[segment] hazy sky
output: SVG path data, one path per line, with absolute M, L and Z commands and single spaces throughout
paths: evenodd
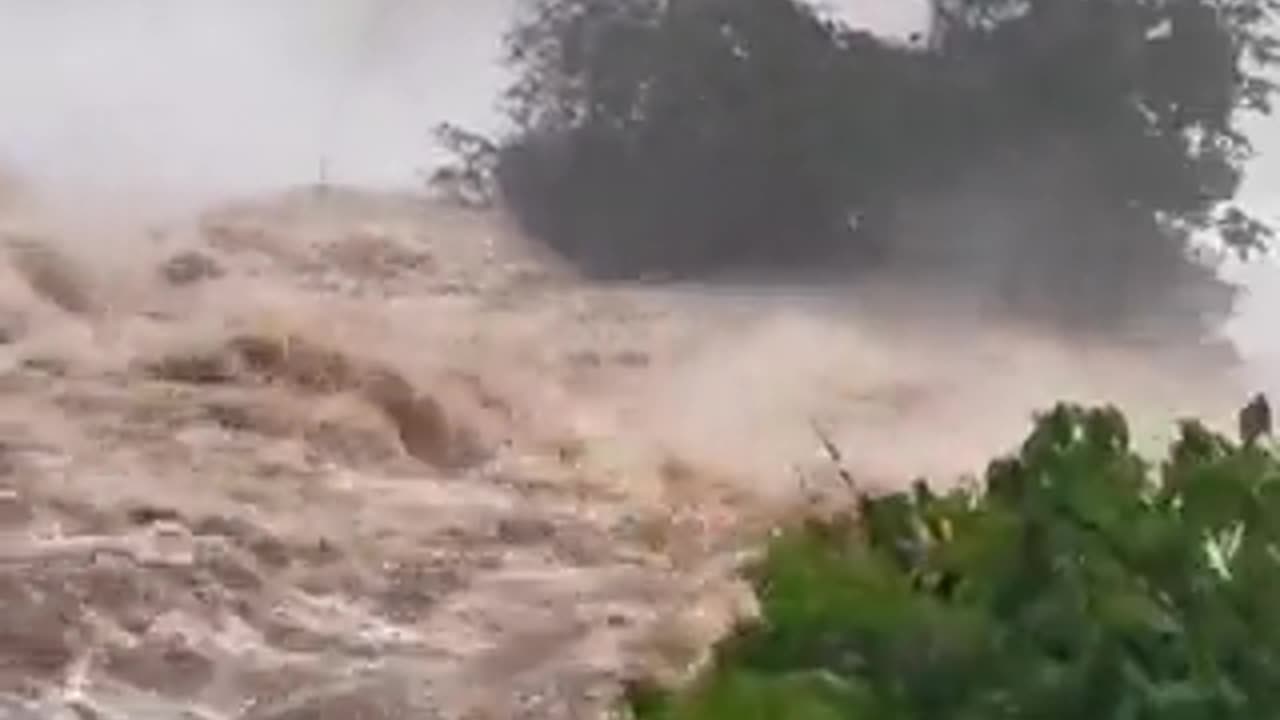
M 447 116 L 469 123 L 484 119 L 500 76 L 491 61 L 507 0 L 364 0 L 0 0 L 0 156 L 48 178 L 96 183 L 128 181 L 266 186 L 313 178 L 321 155 L 331 155 L 348 180 L 364 182 L 411 182 L 415 167 L 427 158 L 428 127 Z
M 411 182 L 418 167 L 430 158 L 428 127 L 445 118 L 483 126 L 491 122 L 494 97 L 504 79 L 493 61 L 513 0 L 0 0 L 0 157 L 49 179 L 98 184 L 134 181 L 186 184 L 270 185 L 313 179 L 322 156 L 329 156 L 337 178 L 359 182 Z M 860 22 L 903 31 L 923 22 L 923 6 L 910 0 L 875 2 L 843 0 L 832 3 Z

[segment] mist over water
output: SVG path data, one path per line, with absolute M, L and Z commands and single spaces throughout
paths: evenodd
M 315 181 L 325 172 L 332 182 L 392 188 L 416 186 L 421 171 L 439 159 L 429 129 L 445 119 L 483 130 L 500 127 L 494 105 L 506 78 L 498 60 L 501 35 L 518 0 L 99 0 L 0 0 L 0 165 L 58 193 L 142 188 L 208 197 Z M 1269 309 L 1280 301 L 1280 271 L 1269 263 L 1231 272 L 1251 286 L 1232 331 L 1249 355 L 1267 359 L 1265 377 L 1280 387 L 1280 333 L 1272 332 Z M 857 24 L 903 36 L 928 21 L 923 1 L 827 0 L 817 3 Z M 1272 119 L 1251 123 L 1261 155 L 1246 191 L 1247 201 L 1265 216 L 1280 215 L 1280 163 L 1267 158 L 1280 139 Z

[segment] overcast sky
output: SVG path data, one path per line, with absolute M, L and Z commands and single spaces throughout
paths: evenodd
M 356 182 L 408 182 L 427 153 L 427 129 L 435 120 L 450 116 L 465 122 L 484 121 L 500 77 L 491 61 L 506 0 L 0 0 L 0 156 L 46 178 L 108 184 L 125 181 L 262 186 L 313 179 L 321 155 L 333 155 L 344 178 Z

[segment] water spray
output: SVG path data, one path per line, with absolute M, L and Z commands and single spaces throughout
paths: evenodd
M 326 195 L 332 189 L 335 142 L 331 139 L 337 134 L 336 128 L 348 101 L 356 91 L 372 63 L 380 31 L 404 8 L 414 0 L 373 0 L 371 8 L 366 12 L 356 37 L 355 60 L 351 71 L 345 74 L 345 78 L 340 79 L 332 101 L 328 120 L 330 141 L 317 160 L 317 173 L 316 194 L 320 196 Z

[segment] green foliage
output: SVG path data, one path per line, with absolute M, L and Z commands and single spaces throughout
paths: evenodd
M 1280 553 L 1280 462 L 1260 447 L 1242 448 L 1189 421 L 1158 471 L 1131 451 L 1125 419 L 1116 410 L 1062 405 L 1042 417 L 1017 455 L 991 463 L 982 489 L 957 489 L 937 496 L 921 484 L 910 492 L 863 500 L 859 522 L 813 524 L 781 534 L 752 575 L 762 608 L 761 618 L 720 644 L 712 667 L 694 685 L 673 694 L 650 692 L 633 703 L 637 717 L 650 720 L 985 719 L 995 718 L 1252 719 L 1280 716 Z
M 916 45 L 892 44 L 825 19 L 801 0 L 525 0 L 525 15 L 510 34 L 508 60 L 518 75 L 505 100 L 515 131 L 498 146 L 495 180 L 525 229 L 600 277 L 633 277 L 655 271 L 693 275 L 728 267 L 847 262 L 860 269 L 913 257 L 915 244 L 995 288 L 1013 305 L 1057 313 L 1084 324 L 1105 324 L 1131 310 L 1167 305 L 1173 296 L 1194 296 L 1195 312 L 1220 311 L 1231 301 L 1229 288 L 1187 255 L 1192 236 L 1213 231 L 1242 254 L 1264 245 L 1271 230 L 1232 204 L 1251 148 L 1236 126 L 1241 111 L 1269 111 L 1272 86 L 1260 73 L 1280 57 L 1271 28 L 1278 0 L 935 0 L 935 23 Z

